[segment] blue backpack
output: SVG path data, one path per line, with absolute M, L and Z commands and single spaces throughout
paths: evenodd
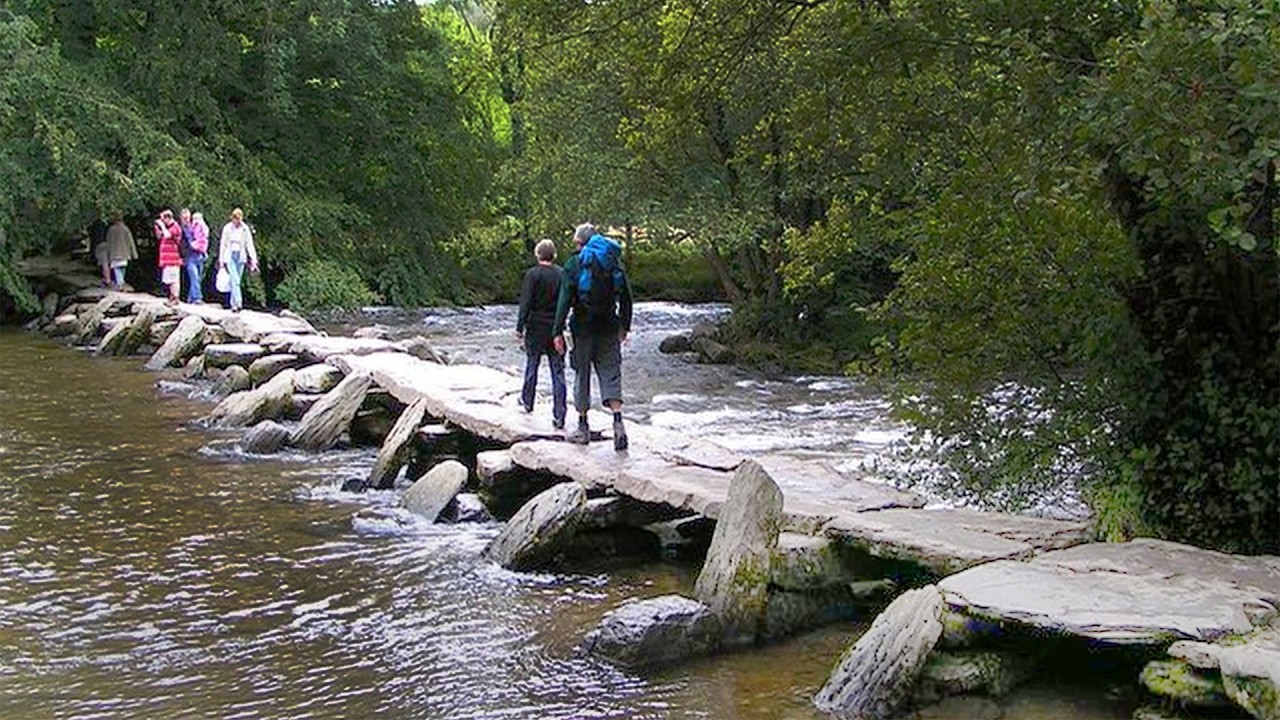
M 618 290 L 625 281 L 621 267 L 621 246 L 616 242 L 602 235 L 596 234 L 591 237 L 579 253 L 579 268 L 576 283 L 577 306 L 586 311 L 586 317 L 591 320 L 603 320 L 616 316 Z

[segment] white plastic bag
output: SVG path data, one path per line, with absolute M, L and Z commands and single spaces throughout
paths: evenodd
M 231 281 L 229 273 L 225 267 L 220 267 L 217 272 L 215 279 L 215 287 L 218 292 L 225 293 L 230 292 L 231 286 Z

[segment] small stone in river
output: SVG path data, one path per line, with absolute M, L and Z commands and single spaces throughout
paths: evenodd
M 342 484 L 341 489 L 343 492 L 356 493 L 364 493 L 368 488 L 368 483 L 364 478 L 356 477 L 348 477 Z

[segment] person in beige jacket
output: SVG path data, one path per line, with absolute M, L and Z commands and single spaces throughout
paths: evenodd
M 105 260 L 111 271 L 113 280 L 112 287 L 116 290 L 121 290 L 124 284 L 127 267 L 130 261 L 138 258 L 136 243 L 132 233 L 121 217 L 117 215 L 113 220 L 112 224 L 107 230 L 105 241 Z

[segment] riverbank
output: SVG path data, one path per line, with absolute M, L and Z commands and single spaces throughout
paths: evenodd
M 745 466 L 765 470 L 759 486 L 776 490 L 778 520 L 764 546 L 785 549 L 800 570 L 785 581 L 777 574 L 756 579 L 769 619 L 752 642 L 786 635 L 856 609 L 853 584 L 891 580 L 897 585 L 859 585 L 857 591 L 891 592 L 1000 558 L 1016 562 L 1086 540 L 1086 528 L 1076 524 L 969 513 L 918 510 L 916 498 L 842 475 L 820 464 L 768 457 L 745 458 L 706 441 L 640 425 L 632 435 L 639 448 L 622 459 L 606 447 L 575 448 L 555 439 L 539 414 L 524 416 L 510 400 L 515 378 L 479 366 L 449 365 L 422 359 L 434 355 L 423 343 L 319 336 L 298 317 L 279 318 L 248 312 L 235 315 L 211 307 L 181 308 L 169 315 L 151 297 L 108 294 L 59 317 L 49 327 L 111 351 L 144 337 L 159 346 L 150 365 L 187 364 L 189 375 L 242 375 L 222 368 L 239 367 L 255 388 L 232 394 L 211 414 L 211 420 L 238 425 L 270 415 L 301 417 L 280 442 L 326 448 L 363 425 L 377 425 L 367 404 L 371 388 L 385 426 L 408 417 L 410 445 L 382 449 L 396 463 L 410 466 L 406 481 L 449 456 L 464 462 L 466 480 L 485 492 L 488 506 L 522 508 L 571 479 L 579 488 L 559 528 L 555 558 L 574 557 L 574 545 L 586 539 L 592 552 L 639 531 L 658 538 L 660 552 L 665 549 L 656 522 L 701 528 L 689 534 L 715 557 L 716 542 L 707 531 L 727 527 L 723 514 Z M 323 396 L 297 401 L 298 380 L 306 364 L 330 365 L 337 373 L 323 373 L 337 384 Z M 1278 570 L 1263 561 L 1259 583 L 1227 578 L 1253 599 Z M 691 602 L 715 607 L 718 595 L 712 592 Z M 731 516 L 751 519 L 758 513 L 746 509 Z M 196 348 L 199 341 L 235 339 Z M 777 608 L 804 609 L 777 617 Z M 406 412 L 416 407 L 422 411 L 416 420 Z M 397 437 L 394 428 L 386 427 L 385 438 Z M 655 520 L 653 512 L 675 516 Z

